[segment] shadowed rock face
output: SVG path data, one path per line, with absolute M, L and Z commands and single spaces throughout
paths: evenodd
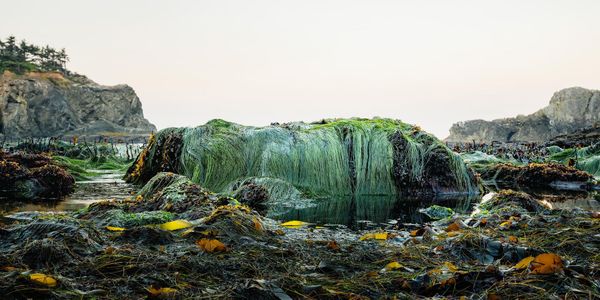
M 446 140 L 450 142 L 486 142 L 499 141 L 504 142 L 521 141 L 544 142 L 558 135 L 566 134 L 583 128 L 592 127 L 600 122 L 600 91 L 587 89 L 579 87 L 573 87 L 556 92 L 551 99 L 548 106 L 530 115 L 489 121 L 481 120 L 473 120 L 454 124 L 450 130 L 450 135 Z
M 21 76 L 6 72 L 0 75 L 0 136 L 19 137 L 44 137 L 66 135 L 104 135 L 114 133 L 129 135 L 145 135 L 156 130 L 155 126 L 144 118 L 141 103 L 139 99 L 132 88 L 126 85 L 108 86 L 101 86 L 84 77 L 71 77 L 67 78 L 57 73 L 31 73 Z

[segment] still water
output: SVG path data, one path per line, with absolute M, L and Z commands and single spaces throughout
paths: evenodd
M 287 202 L 285 207 L 271 207 L 266 216 L 281 220 L 298 220 L 320 224 L 341 224 L 354 227 L 365 222 L 384 223 L 392 220 L 409 223 L 421 223 L 429 220 L 418 210 L 435 204 L 451 208 L 458 213 L 469 213 L 481 199 L 481 195 L 458 195 L 454 194 L 431 197 L 410 197 L 383 195 L 344 196 L 316 200 L 309 205 L 291 206 Z M 77 182 L 74 193 L 60 200 L 46 200 L 34 202 L 12 201 L 8 199 L 0 199 L 0 215 L 24 211 L 72 211 L 87 207 L 92 203 L 109 199 L 121 200 L 130 197 L 136 191 L 136 187 L 123 181 L 122 174 L 96 170 L 91 170 L 101 174 L 92 180 Z M 575 208 L 587 210 L 598 211 L 600 207 L 597 193 L 578 192 L 562 192 L 554 191 L 527 191 L 537 199 L 542 199 L 548 206 L 558 209 L 571 209 Z
M 383 223 L 392 220 L 397 220 L 402 222 L 419 223 L 426 221 L 426 215 L 419 213 L 419 209 L 428 207 L 435 204 L 452 208 L 457 212 L 464 213 L 469 212 L 480 199 L 479 195 L 447 195 L 432 197 L 407 197 L 391 195 L 364 195 L 358 196 L 335 197 L 318 200 L 313 206 L 294 209 L 271 216 L 281 220 L 300 220 L 313 223 L 324 224 L 341 224 L 353 227 L 358 223 L 368 221 L 375 223 Z
M 24 211 L 72 211 L 84 208 L 95 202 L 110 199 L 114 199 L 121 200 L 131 196 L 135 189 L 133 185 L 127 183 L 122 180 L 124 173 L 113 173 L 112 171 L 96 170 L 89 170 L 100 175 L 88 181 L 80 181 L 76 182 L 75 191 L 62 199 L 42 199 L 35 201 L 16 201 L 6 198 L 0 198 L 0 214 L 7 214 Z

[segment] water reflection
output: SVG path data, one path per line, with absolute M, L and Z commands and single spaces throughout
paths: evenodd
M 361 196 L 344 196 L 327 198 L 318 200 L 313 207 L 294 208 L 282 213 L 276 214 L 270 213 L 271 217 L 282 220 L 300 220 L 313 223 L 326 224 L 342 224 L 354 227 L 358 222 L 366 220 L 377 223 L 382 223 L 393 219 L 403 222 L 419 223 L 425 221 L 426 216 L 417 211 L 421 208 L 425 208 L 435 204 L 453 208 L 456 212 L 467 213 L 479 199 L 480 195 L 447 195 L 432 197 L 413 197 L 389 195 L 363 195 Z
M 134 186 L 124 182 L 121 178 L 124 174 L 95 170 L 100 175 L 89 181 L 82 181 L 76 182 L 75 192 L 61 199 L 36 199 L 31 201 L 15 200 L 8 198 L 0 198 L 0 215 L 25 211 L 72 211 L 84 208 L 95 202 L 110 199 L 116 199 L 120 200 L 131 196 L 131 193 L 135 191 Z

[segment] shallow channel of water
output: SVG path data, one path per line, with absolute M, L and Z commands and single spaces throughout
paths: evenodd
M 318 200 L 314 205 L 298 208 L 272 209 L 279 212 L 268 216 L 280 220 L 298 220 L 320 224 L 341 224 L 356 228 L 370 222 L 375 223 L 386 223 L 392 221 L 411 223 L 423 223 L 429 219 L 418 210 L 435 204 L 451 208 L 460 213 L 469 213 L 481 199 L 481 195 L 444 195 L 433 197 L 412 197 L 377 195 L 353 196 L 332 197 Z M 43 199 L 36 201 L 11 201 L 11 199 L 0 199 L 0 215 L 26 211 L 71 211 L 84 208 L 95 202 L 110 199 L 121 200 L 130 197 L 136 192 L 136 187 L 122 180 L 123 174 L 112 171 L 90 170 L 100 175 L 88 181 L 77 181 L 74 193 L 62 199 L 49 200 Z M 554 190 L 537 192 L 528 191 L 536 198 L 544 200 L 551 207 L 561 209 L 570 209 L 577 208 L 587 210 L 598 211 L 600 207 L 596 194 L 584 192 L 562 192 Z
M 71 194 L 61 199 L 40 199 L 33 201 L 20 201 L 8 199 L 0 199 L 0 214 L 3 213 L 7 214 L 25 211 L 72 211 L 84 208 L 95 202 L 110 199 L 115 199 L 120 200 L 131 196 L 136 190 L 134 186 L 122 180 L 124 173 L 114 173 L 114 171 L 98 170 L 88 170 L 99 175 L 88 181 L 80 181 L 76 182 L 75 191 Z

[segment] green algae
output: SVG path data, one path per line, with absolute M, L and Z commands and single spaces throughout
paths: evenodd
M 92 170 L 110 170 L 118 172 L 125 172 L 131 162 L 127 160 L 114 157 L 104 157 L 100 159 L 84 159 L 72 158 L 64 156 L 53 156 L 52 159 L 60 166 L 67 169 L 74 177 L 78 181 L 83 181 L 88 180 L 100 174 Z
M 174 220 L 174 215 L 172 213 L 160 210 L 156 211 L 148 211 L 132 213 L 129 213 L 119 209 L 114 209 L 112 210 L 108 210 L 104 216 L 103 221 L 107 226 L 113 226 L 129 228 L 131 227 L 148 225 L 155 224 L 161 224 L 170 221 Z
M 565 164 L 572 163 L 575 168 L 588 173 L 595 177 L 598 181 L 600 178 L 600 143 L 586 147 L 578 148 L 570 148 L 555 152 L 548 157 L 547 161 L 557 162 Z

